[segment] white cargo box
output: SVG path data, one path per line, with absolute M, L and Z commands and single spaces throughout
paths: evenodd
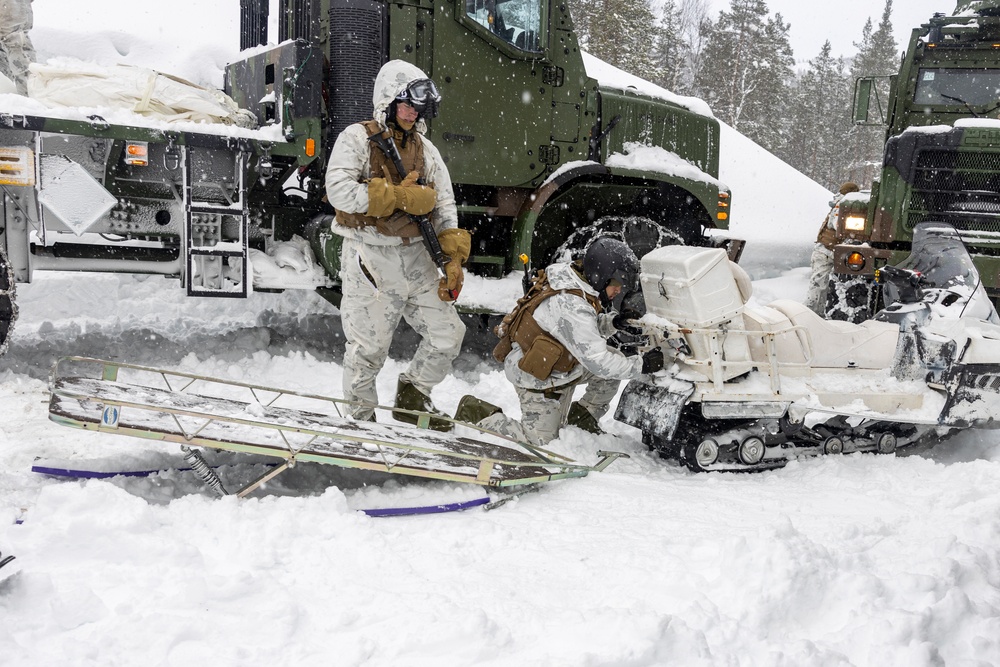
M 649 312 L 683 327 L 708 328 L 739 317 L 745 304 L 729 264 L 727 253 L 723 249 L 685 246 L 665 246 L 652 251 L 641 259 L 641 285 Z
M 700 330 L 683 334 L 691 351 L 684 363 L 709 379 L 725 381 L 751 370 L 753 366 L 749 344 L 744 328 L 744 301 L 726 253 L 723 249 L 682 246 L 667 246 L 652 251 L 642 258 L 640 280 L 648 312 L 668 320 L 681 328 Z

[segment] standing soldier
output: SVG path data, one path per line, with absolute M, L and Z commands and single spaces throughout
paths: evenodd
M 501 339 L 493 355 L 505 364 L 505 375 L 514 385 L 520 401 L 522 417 L 520 422 L 505 416 L 500 408 L 470 395 L 461 399 L 455 418 L 532 444 L 544 445 L 558 437 L 559 430 L 568 423 L 592 432 L 600 432 L 598 421 L 608 410 L 622 380 L 635 378 L 661 370 L 664 363 L 663 353 L 656 347 L 642 357 L 629 357 L 607 345 L 607 341 L 616 331 L 612 313 L 601 312 L 623 290 L 633 290 L 637 282 L 639 263 L 631 249 L 620 241 L 603 236 L 592 243 L 581 262 L 551 264 L 536 280 L 534 285 L 496 330 Z M 575 387 L 585 383 L 587 387 L 579 402 L 572 402 Z
M 349 126 L 337 138 L 326 173 L 326 193 L 337 214 L 331 231 L 343 237 L 340 272 L 343 294 L 341 314 L 346 340 L 343 382 L 344 398 L 363 404 L 353 409 L 353 418 L 374 420 L 373 406 L 378 404 L 376 377 L 384 364 L 399 319 L 404 318 L 423 339 L 406 371 L 399 376 L 394 406 L 401 409 L 434 412 L 430 391 L 446 376 L 459 352 L 466 329 L 453 305 L 463 282 L 462 266 L 469 258 L 471 239 L 467 231 L 457 228 L 457 210 L 449 174 L 438 150 L 424 135 L 427 120 L 436 116 L 440 97 L 434 83 L 419 68 L 396 59 L 385 64 L 377 75 L 373 95 L 374 119 Z M 442 279 L 424 241 L 416 217 L 428 215 L 446 260 L 446 277 Z M 399 174 L 386 139 L 394 144 L 406 174 L 405 179 Z M 415 424 L 416 416 L 394 410 L 393 418 Z M 451 425 L 443 420 L 431 420 L 431 428 L 446 429 Z
M 805 305 L 821 317 L 825 317 L 830 278 L 833 268 L 833 248 L 837 245 L 836 230 L 840 202 L 846 194 L 859 191 L 859 186 L 852 182 L 846 182 L 841 187 L 838 193 L 830 203 L 830 210 L 823 220 L 811 258 L 811 273 Z
M 7 76 L 16 85 L 18 94 L 27 95 L 28 65 L 35 60 L 35 50 L 28 34 L 33 25 L 32 0 L 0 0 L 0 72 Z

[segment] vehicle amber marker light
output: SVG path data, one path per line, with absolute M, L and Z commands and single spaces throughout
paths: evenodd
M 863 269 L 866 263 L 863 254 L 856 252 L 852 252 L 847 258 L 846 263 L 853 271 L 859 271 Z
M 125 160 L 126 164 L 136 166 L 147 166 L 148 162 L 148 142 L 128 142 L 126 146 L 125 155 Z

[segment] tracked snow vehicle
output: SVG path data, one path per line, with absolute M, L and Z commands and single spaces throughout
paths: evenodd
M 85 114 L 71 108 L 52 109 L 8 95 L 0 104 L 0 184 L 3 194 L 0 246 L 10 262 L 0 284 L 31 281 L 34 270 L 159 274 L 178 279 L 190 296 L 243 298 L 255 289 L 318 288 L 334 302 L 339 300 L 339 237 L 329 233 L 330 214 L 323 190 L 325 158 L 342 128 L 371 116 L 373 77 L 389 58 L 411 61 L 434 78 L 446 98 L 428 133 L 440 150 L 454 181 L 461 226 L 473 232 L 471 271 L 498 278 L 519 267 L 522 253 L 541 266 L 570 240 L 580 247 L 597 233 L 618 235 L 643 252 L 665 243 L 714 244 L 707 230 L 728 227 L 730 191 L 718 181 L 719 125 L 701 101 L 599 81 L 585 66 L 567 6 L 550 0 L 524 0 L 433 3 L 423 0 L 281 0 L 278 46 L 267 46 L 268 1 L 240 0 L 243 58 L 226 69 L 225 92 L 258 124 L 257 130 L 213 123 L 167 123 L 130 108 Z M 303 285 L 253 273 L 257 260 L 297 236 L 307 239 L 325 272 Z M 14 308 L 0 297 L 0 320 L 9 320 Z M 655 150 L 659 163 L 641 156 Z
M 1000 408 L 1000 320 L 982 285 L 978 272 L 953 226 L 925 221 L 914 231 L 914 252 L 904 264 L 882 268 L 877 276 L 893 303 L 872 320 L 859 324 L 821 319 L 800 303 L 782 299 L 763 306 L 748 303 L 751 285 L 745 273 L 718 250 L 667 246 L 642 257 L 642 289 L 648 312 L 637 324 L 674 362 L 650 384 L 632 380 L 622 396 L 615 418 L 642 429 L 645 443 L 666 457 L 682 461 L 695 470 L 761 470 L 782 466 L 792 458 L 859 451 L 885 453 L 925 440 L 939 439 L 966 428 L 1000 428 L 995 416 Z

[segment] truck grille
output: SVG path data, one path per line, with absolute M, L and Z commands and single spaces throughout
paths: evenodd
M 961 231 L 974 231 L 1000 233 L 1000 154 L 996 153 L 926 150 L 920 152 L 916 166 L 910 200 L 903 223 L 909 232 L 921 221 L 934 220 L 950 223 Z

